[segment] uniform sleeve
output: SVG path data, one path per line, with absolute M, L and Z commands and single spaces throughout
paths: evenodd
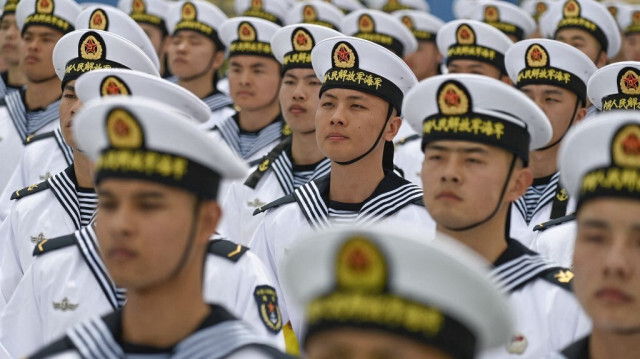
M 9 214 L 11 204 L 15 201 L 11 200 L 12 193 L 25 187 L 23 176 L 24 169 L 23 160 L 21 160 L 9 180 L 4 189 L 0 195 L 0 224 L 4 221 Z
M 239 227 L 241 224 L 237 221 L 242 217 L 238 207 L 239 203 L 237 196 L 237 183 L 233 183 L 229 187 L 221 203 L 222 207 L 222 222 L 220 226 L 219 233 L 230 240 L 240 243 L 242 242 L 239 236 Z
M 4 346 L 12 358 L 21 358 L 30 354 L 46 343 L 43 342 L 42 323 L 40 309 L 40 301 L 37 294 L 38 285 L 36 272 L 38 267 L 38 261 L 36 260 L 25 273 L 0 317 L 0 344 Z
M 560 351 L 572 343 L 588 335 L 591 331 L 591 321 L 582 308 L 580 304 L 572 293 L 563 288 L 554 285 L 550 283 L 543 283 L 547 286 L 553 286 L 552 290 L 549 290 L 546 300 L 546 313 L 549 319 L 548 338 L 551 347 L 556 351 Z
M 16 209 L 16 201 L 11 207 L 10 214 L 0 226 L 0 294 L 2 298 L 1 302 L 6 304 L 9 301 L 23 274 L 23 269 L 21 268 L 18 251 L 15 245 L 15 226 L 19 220 Z M 4 309 L 0 307 L 0 311 Z

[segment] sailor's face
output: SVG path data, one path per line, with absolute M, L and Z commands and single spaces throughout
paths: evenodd
M 75 88 L 76 80 L 71 80 L 66 83 L 63 89 L 59 109 L 60 128 L 62 132 L 65 141 L 67 145 L 73 148 L 76 148 L 75 142 L 72 135 L 73 118 L 82 106 L 81 102 L 76 95 Z
M 441 56 L 434 42 L 430 41 L 418 41 L 418 51 L 404 56 L 404 60 L 419 80 L 422 80 L 437 74 L 438 67 L 441 60 Z
M 254 56 L 240 55 L 229 58 L 229 69 L 228 76 L 230 93 L 235 105 L 243 109 L 255 111 L 272 106 L 278 99 L 280 80 L 280 64 L 274 59 L 261 56 Z
M 167 47 L 167 52 L 169 67 L 173 74 L 182 80 L 186 80 L 207 74 L 213 75 L 214 71 L 219 67 L 219 62 L 216 56 L 217 49 L 213 41 L 201 34 L 194 31 L 181 31 L 172 36 Z M 218 57 L 223 56 L 220 53 Z
M 425 154 L 421 173 L 423 188 L 423 197 L 425 206 L 438 225 L 447 228 L 462 228 L 481 221 L 488 217 L 498 205 L 503 187 L 507 178 L 509 168 L 513 155 L 504 150 L 495 147 L 473 142 L 463 141 L 440 140 L 429 143 L 425 148 Z M 513 185 L 513 174 L 502 201 L 503 208 L 510 198 Z M 520 169 L 514 169 L 514 173 Z
M 583 307 L 592 320 L 595 328 L 602 332 L 632 333 L 640 331 L 640 202 L 634 199 L 628 199 L 605 197 L 588 201 L 579 210 L 577 217 L 577 235 L 575 244 L 573 265 L 575 276 L 573 281 L 574 291 Z
M 285 120 L 294 132 L 299 133 L 311 133 L 315 131 L 315 116 L 319 101 L 319 94 L 321 83 L 312 69 L 295 68 L 287 70 L 283 76 L 279 97 L 283 116 Z
M 573 28 L 566 28 L 560 30 L 556 33 L 555 40 L 561 41 L 574 47 L 584 53 L 599 67 L 606 65 L 606 50 L 603 50 L 597 39 L 584 30 Z
M 148 181 L 110 178 L 100 182 L 97 188 L 99 203 L 96 220 L 96 230 L 99 241 L 101 255 L 115 283 L 128 289 L 143 289 L 158 285 L 171 276 L 181 260 L 188 242 L 188 238 L 198 232 L 191 232 L 194 221 L 194 207 L 196 199 L 194 195 L 182 190 Z
M 20 32 L 16 23 L 14 14 L 8 14 L 3 16 L 0 25 L 0 52 L 3 58 L 8 64 L 17 65 L 19 62 L 19 55 L 18 48 L 20 40 Z
M 629 61 L 640 61 L 640 33 L 632 33 L 623 37 L 622 52 L 623 50 L 624 60 Z
M 392 141 L 401 123 L 400 117 L 394 117 L 385 125 L 386 118 L 390 104 L 379 97 L 359 91 L 347 89 L 335 88 L 322 92 L 316 115 L 316 140 L 323 154 L 333 161 L 342 162 L 348 161 L 363 154 L 371 148 L 381 131 L 385 129 L 382 138 L 378 143 L 376 149 L 371 152 L 381 151 L 385 141 Z
M 165 37 L 162 30 L 157 26 L 145 23 L 138 22 L 138 24 L 143 30 L 153 45 L 157 55 L 160 60 L 164 54 L 165 41 Z
M 28 80 L 36 83 L 48 80 L 56 76 L 53 65 L 52 56 L 53 50 L 57 42 L 63 35 L 60 31 L 55 30 L 49 27 L 40 25 L 30 25 L 24 32 L 21 39 L 20 50 L 20 65 Z
M 453 357 L 437 349 L 423 345 L 415 341 L 401 336 L 373 330 L 347 329 L 346 328 L 327 331 L 319 333 L 310 338 L 306 347 L 306 358 L 311 359 L 368 359 L 372 358 L 381 359 L 403 358 L 408 359 L 449 359 Z

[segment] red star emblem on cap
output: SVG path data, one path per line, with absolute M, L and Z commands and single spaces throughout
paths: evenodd
M 461 30 L 460 36 L 464 39 L 465 39 L 469 38 L 470 35 L 467 29 L 462 29 L 462 32 Z
M 341 61 L 348 62 L 350 58 L 350 55 L 347 49 L 343 47 L 337 52 L 338 58 Z
M 569 5 L 568 3 L 567 10 L 572 11 L 576 10 L 575 9 L 575 5 L 574 3 L 570 3 Z
M 85 44 L 85 50 L 88 54 L 89 53 L 95 54 L 97 49 L 97 45 L 93 39 L 89 39 Z
M 95 25 L 100 25 L 102 22 L 102 18 L 100 14 L 96 14 L 96 16 L 94 16 L 93 23 Z
M 639 155 L 640 153 L 640 139 L 634 134 L 630 134 L 623 142 L 623 150 L 625 154 L 632 155 Z
M 449 106 L 455 107 L 459 106 L 460 102 L 460 97 L 454 90 L 450 89 L 446 91 L 445 98 L 445 103 Z
M 537 61 L 541 60 L 542 56 L 542 53 L 538 50 L 540 49 L 535 48 L 531 53 L 531 58 L 536 61 Z
M 191 11 L 190 7 L 186 6 L 184 11 L 186 15 L 190 15 Z
M 110 95 L 122 94 L 121 93 L 121 91 L 119 87 L 112 81 L 111 80 L 106 88 L 107 93 Z
M 632 75 L 633 74 L 628 74 L 624 79 L 626 88 L 629 89 L 638 89 L 638 79 L 637 77 Z
M 355 271 L 361 272 L 366 270 L 369 268 L 370 264 L 369 258 L 359 249 L 355 249 L 351 254 L 348 259 L 348 263 L 350 268 Z
M 275 305 L 271 302 L 269 302 L 267 306 L 270 313 L 274 312 L 275 310 Z
M 248 36 L 250 33 L 249 29 L 246 27 L 245 26 L 242 30 L 242 34 L 246 36 Z
M 298 45 L 303 45 L 307 44 L 308 41 L 306 37 L 302 34 L 298 34 L 297 38 L 296 36 L 296 41 Z
M 49 5 L 49 4 L 48 0 L 42 0 L 41 5 L 43 7 L 48 7 Z
M 368 19 L 364 18 L 361 23 L 361 24 L 363 27 L 367 27 L 369 26 L 369 22 Z
M 115 123 L 114 128 L 115 131 L 118 136 L 122 136 L 123 137 L 128 135 L 130 131 L 129 127 L 122 119 L 118 118 Z

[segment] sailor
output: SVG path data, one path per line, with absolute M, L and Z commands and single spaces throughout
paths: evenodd
M 468 18 L 486 23 L 493 26 L 507 35 L 514 43 L 530 37 L 536 29 L 536 22 L 528 13 L 518 6 L 504 1 L 490 0 L 478 3 L 468 14 Z
M 281 142 L 263 158 L 258 166 L 245 182 L 231 184 L 222 204 L 225 212 L 221 228 L 221 233 L 239 243 L 248 245 L 256 229 L 264 218 L 264 214 L 253 216 L 255 210 L 279 198 L 290 194 L 297 188 L 311 180 L 326 176 L 330 169 L 330 162 L 320 150 L 317 144 L 315 130 L 315 116 L 319 101 L 319 93 L 322 82 L 317 78 L 311 64 L 311 51 L 315 44 L 327 38 L 343 35 L 338 32 L 319 25 L 296 24 L 283 27 L 276 32 L 271 40 L 272 49 L 276 58 L 282 65 L 283 78 L 279 98 L 284 119 L 291 130 L 292 135 Z
M 339 30 L 342 19 L 344 15 L 340 9 L 328 2 L 313 0 L 297 1 L 287 13 L 286 20 L 286 25 L 301 24 L 311 24 L 323 26 L 335 30 Z
M 20 57 L 19 64 L 27 80 L 26 87 L 22 90 L 9 93 L 0 101 L 0 155 L 3 159 L 0 168 L 0 189 L 4 189 L 19 161 L 25 145 L 30 137 L 53 130 L 57 125 L 56 120 L 61 92 L 60 82 L 55 73 L 51 61 L 53 48 L 58 40 L 65 34 L 74 30 L 74 22 L 80 10 L 79 6 L 72 0 L 27 0 L 19 2 L 16 9 L 15 18 L 21 34 Z
M 569 288 L 573 274 L 569 270 L 549 262 L 508 235 L 506 230 L 511 203 L 521 197 L 532 182 L 532 174 L 528 167 L 530 151 L 546 145 L 552 137 L 552 128 L 543 111 L 522 92 L 499 81 L 472 74 L 440 75 L 423 81 L 411 90 L 402 109 L 414 129 L 422 131 L 422 143 L 425 153 L 422 172 L 425 206 L 436 222 L 438 229 L 471 248 L 493 264 L 492 275 L 507 292 L 516 315 L 516 325 L 509 346 L 483 352 L 482 358 L 540 358 L 584 335 L 589 329 L 589 322 Z
M 282 264 L 282 284 L 291 294 L 292 303 L 300 307 L 305 316 L 303 341 L 307 359 L 340 358 L 472 359 L 483 349 L 506 345 L 513 325 L 513 317 L 506 297 L 489 278 L 488 264 L 480 256 L 446 236 L 439 236 L 429 242 L 424 234 L 391 227 L 369 229 L 351 228 L 318 232 L 301 239 L 293 246 Z
M 504 66 L 504 54 L 513 43 L 508 36 L 492 26 L 476 20 L 456 20 L 447 23 L 439 30 L 436 39 L 437 46 L 445 61 L 449 73 L 470 73 L 483 75 L 509 83 L 509 79 Z
M 95 228 L 101 259 L 114 284 L 127 290 L 127 302 L 123 307 L 104 316 L 86 320 L 70 328 L 63 338 L 33 354 L 31 358 L 62 357 L 104 358 L 106 353 L 118 357 L 133 357 L 150 354 L 162 357 L 241 358 L 278 358 L 285 357 L 250 325 L 238 319 L 220 304 L 204 302 L 203 294 L 205 257 L 221 213 L 216 201 L 219 180 L 223 177 L 241 177 L 246 171 L 245 167 L 228 149 L 212 142 L 209 136 L 189 116 L 159 102 L 142 98 L 118 96 L 91 101 L 78 112 L 73 129 L 74 139 L 95 165 L 95 178 L 100 197 L 101 208 L 97 215 Z M 265 312 L 277 316 L 277 299 L 270 287 L 259 287 L 254 294 Z M 69 301 L 59 304 L 70 307 Z M 142 158 L 139 162 L 131 159 L 136 157 Z
M 402 121 L 400 110 L 404 95 L 417 81 L 408 66 L 392 52 L 367 40 L 344 36 L 327 39 L 318 43 L 312 51 L 312 63 L 315 73 L 323 82 L 320 91 L 320 101 L 316 116 L 316 139 L 322 153 L 331 160 L 331 172 L 329 176 L 314 180 L 298 188 L 293 193 L 255 210 L 256 214 L 268 211 L 249 245 L 261 257 L 278 281 L 281 274 L 277 266 L 299 234 L 307 231 L 352 224 L 370 224 L 379 222 L 408 225 L 428 233 L 434 230 L 433 222 L 420 203 L 421 189 L 394 173 L 392 162 L 392 142 Z M 301 329 L 300 315 L 286 307 L 287 298 L 285 292 L 281 298 L 281 308 L 285 324 L 289 319 L 295 334 Z
M 396 11 L 403 10 L 412 10 L 419 11 L 423 13 L 427 13 L 431 10 L 428 2 L 420 0 L 394 0 L 372 1 L 370 0 L 369 3 L 371 3 L 370 7 L 381 10 L 388 13 L 392 13 Z
M 56 126 L 52 131 L 46 132 L 30 138 L 26 145 L 19 162 L 5 189 L 0 196 L 0 223 L 7 216 L 12 202 L 12 194 L 16 191 L 42 181 L 46 180 L 54 174 L 62 171 L 73 163 L 73 150 L 65 142 L 61 127 Z M 94 5 L 86 8 L 79 13 L 75 21 L 77 29 L 92 29 L 112 32 L 125 38 L 130 41 L 145 53 L 157 69 L 159 62 L 152 44 L 143 31 L 129 16 L 116 8 L 105 5 Z M 77 53 L 75 47 L 72 52 Z
M 628 61 L 640 61 L 640 6 L 625 5 L 619 7 L 617 18 L 618 24 L 622 32 L 622 49 L 621 49 L 623 60 Z
M 12 91 L 19 90 L 27 81 L 25 75 L 19 65 L 20 57 L 19 48 L 20 32 L 16 24 L 15 13 L 18 1 L 14 0 L 5 0 L 0 2 L 1 11 L 0 18 L 0 56 L 7 66 L 7 70 L 0 73 L 0 97 L 4 97 L 8 91 Z
M 560 0 L 524 0 L 520 3 L 520 7 L 524 10 L 535 20 L 536 24 L 536 28 L 534 32 L 530 36 L 530 38 L 539 38 L 543 37 L 540 30 L 539 26 L 538 26 L 540 18 L 547 10 L 549 8 L 550 4 Z
M 211 108 L 211 120 L 202 126 L 211 127 L 234 114 L 232 99 L 218 90 L 218 71 L 223 64 L 225 57 L 225 47 L 220 40 L 218 32 L 222 23 L 227 20 L 227 16 L 217 7 L 209 2 L 200 0 L 195 0 L 175 4 L 169 9 L 166 16 L 168 29 L 170 37 L 167 48 L 167 55 L 169 67 L 176 78 L 179 85 L 184 87 L 204 101 Z
M 60 39 L 53 52 L 53 63 L 63 88 L 63 96 L 60 106 L 60 126 L 66 144 L 73 148 L 73 164 L 46 180 L 13 192 L 9 214 L 0 226 L 0 254 L 0 289 L 2 293 L 0 304 L 4 304 L 11 296 L 20 279 L 33 260 L 32 253 L 35 246 L 46 239 L 69 233 L 87 225 L 91 220 L 97 205 L 97 199 L 93 186 L 91 167 L 85 155 L 78 150 L 71 135 L 71 129 L 74 115 L 81 104 L 77 100 L 75 89 L 75 80 L 88 70 L 109 67 L 130 68 L 158 76 L 157 68 L 153 63 L 136 45 L 115 34 L 99 30 L 76 30 Z
M 546 39 L 532 39 L 518 42 L 507 51 L 505 58 L 505 64 L 510 77 L 515 86 L 536 103 L 544 112 L 552 127 L 552 136 L 550 142 L 542 147 L 530 152 L 529 168 L 533 176 L 533 184 L 526 190 L 525 194 L 513 203 L 510 216 L 510 236 L 517 239 L 527 247 L 533 247 L 537 233 L 533 231 L 534 226 L 572 213 L 575 207 L 575 201 L 568 196 L 565 189 L 559 184 L 559 175 L 557 163 L 557 151 L 569 128 L 584 119 L 587 109 L 587 82 L 596 69 L 592 61 L 583 53 L 574 47 L 558 41 Z
M 229 70 L 228 77 L 231 96 L 239 112 L 212 127 L 214 132 L 219 137 L 252 167 L 279 142 L 285 136 L 290 135 L 290 130 L 286 127 L 281 115 L 278 97 L 281 75 L 281 64 L 274 58 L 270 43 L 272 36 L 280 27 L 269 21 L 252 17 L 238 17 L 227 20 L 220 28 L 219 35 L 228 51 Z
M 634 111 L 619 111 L 600 114 L 577 126 L 568 134 L 560 149 L 559 160 L 562 181 L 571 195 L 577 199 L 575 249 L 573 253 L 573 265 L 575 276 L 573 288 L 580 303 L 594 324 L 591 333 L 562 350 L 560 355 L 551 357 L 565 359 L 636 358 L 640 349 L 640 317 L 636 300 L 640 292 L 640 281 L 637 268 L 640 254 L 637 249 L 640 208 L 637 180 L 640 169 L 639 160 L 640 116 Z
M 280 26 L 284 24 L 287 13 L 289 9 L 288 6 L 293 2 L 278 0 L 234 0 L 234 6 L 235 12 L 238 16 L 259 18 L 276 24 Z
M 166 53 L 165 51 L 168 33 L 165 18 L 171 5 L 166 0 L 118 0 L 118 8 L 130 16 L 144 31 L 152 43 L 160 63 L 160 74 L 165 78 L 172 76 L 166 63 Z
M 577 48 L 588 56 L 599 69 L 604 66 L 619 53 L 621 45 L 621 37 L 616 21 L 606 7 L 596 1 L 588 0 L 568 0 L 553 3 L 544 14 L 540 17 L 539 26 L 544 37 L 551 38 L 568 44 Z

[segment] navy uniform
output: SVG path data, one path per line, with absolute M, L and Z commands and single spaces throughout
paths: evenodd
M 330 175 L 310 182 L 298 188 L 292 193 L 258 209 L 255 214 L 267 211 L 264 220 L 255 233 L 250 246 L 268 266 L 278 281 L 283 274 L 278 266 L 299 234 L 311 230 L 318 230 L 351 223 L 361 225 L 368 225 L 379 222 L 389 225 L 402 223 L 423 229 L 426 234 L 434 230 L 433 221 L 422 206 L 420 188 L 403 179 L 391 171 L 387 171 L 384 178 L 371 195 L 362 203 L 349 206 L 329 201 L 329 187 Z M 317 44 L 312 51 L 312 64 L 317 76 L 324 79 L 320 92 L 334 88 L 348 88 L 363 92 L 376 94 L 396 109 L 400 108 L 404 94 L 417 82 L 414 75 L 402 60 L 390 51 L 369 41 L 351 37 L 335 37 L 323 41 Z M 281 302 L 284 321 L 290 320 L 295 334 L 301 329 L 301 314 L 285 306 L 288 298 L 285 292 Z M 336 76 L 341 71 L 366 71 L 371 74 L 371 86 L 364 81 L 359 82 Z M 370 153 L 379 142 L 377 138 L 370 150 L 352 160 L 338 163 L 348 165 L 357 161 Z M 384 90 L 373 92 L 377 82 L 379 86 L 386 86 Z M 340 57 L 337 53 L 350 55 Z
M 58 110 L 59 100 L 54 101 L 42 109 L 27 110 L 24 98 L 26 90 L 22 90 L 9 93 L 0 101 L 0 153 L 3 159 L 0 169 L 0 189 L 4 189 L 18 164 L 28 138 L 52 131 L 57 127 Z M 37 25 L 49 26 L 65 34 L 74 30 L 74 21 L 80 11 L 79 6 L 72 0 L 26 0 L 18 3 L 16 10 L 16 23 L 22 33 L 28 26 Z
M 423 148 L 431 142 L 452 140 L 476 142 L 503 149 L 514 154 L 513 164 L 517 156 L 527 165 L 530 151 L 545 145 L 551 139 L 551 127 L 543 111 L 524 94 L 510 86 L 484 76 L 469 74 L 453 74 L 433 77 L 423 81 L 411 90 L 405 101 L 403 111 L 414 129 L 423 131 L 422 142 Z M 562 347 L 585 334 L 590 328 L 590 323 L 571 291 L 569 285 L 573 276 L 570 270 L 559 266 L 527 248 L 515 239 L 507 237 L 507 248 L 493 263 L 492 276 L 507 292 L 516 317 L 514 330 L 510 345 L 482 352 L 481 358 L 516 358 L 523 357 L 538 358 Z M 451 228 L 456 231 L 472 229 L 492 219 L 498 211 L 494 210 L 487 218 L 463 228 Z
M 123 178 L 153 181 L 195 194 L 198 198 L 215 199 L 220 177 L 241 177 L 247 169 L 225 147 L 211 142 L 205 131 L 199 128 L 193 119 L 171 107 L 158 102 L 133 96 L 116 96 L 89 102 L 78 112 L 73 129 L 78 146 L 96 164 L 96 177 L 98 182 L 111 178 Z M 133 357 L 145 353 L 158 358 L 177 357 L 236 358 L 240 357 L 279 358 L 284 356 L 270 342 L 250 325 L 238 319 L 220 304 L 212 303 L 208 314 L 199 326 L 170 348 L 160 348 L 142 345 L 130 345 L 123 340 L 123 316 L 127 315 L 127 310 L 118 309 L 104 316 L 85 320 L 66 331 L 65 337 L 32 354 L 31 358 L 60 357 L 104 358 L 106 354 L 113 357 Z M 125 154 L 137 144 L 136 153 L 158 159 L 154 167 L 151 162 L 136 164 L 116 154 Z M 221 258 L 217 255 L 218 260 L 228 262 L 235 257 L 242 260 L 241 252 L 246 251 L 240 246 L 232 245 L 221 252 L 228 258 Z M 66 300 L 62 306 L 68 307 L 73 304 Z M 117 131 L 124 126 L 130 131 Z M 267 291 L 266 285 L 256 289 Z M 165 166 L 168 160 L 173 164 L 169 167 Z M 85 270 L 86 275 L 91 275 L 91 271 Z
M 97 197 L 93 188 L 80 188 L 76 179 L 74 165 L 44 181 L 15 192 L 9 215 L 0 226 L 0 245 L 2 257 L 0 264 L 0 289 L 2 293 L 1 301 L 8 301 L 23 274 L 33 260 L 32 253 L 35 246 L 44 240 L 72 232 L 88 224 L 91 220 L 97 205 Z M 147 56 L 134 44 L 115 34 L 98 30 L 76 30 L 59 40 L 54 50 L 54 65 L 63 83 L 78 78 L 88 69 L 108 66 L 141 69 L 158 77 L 157 68 Z M 178 98 L 174 101 L 188 101 L 195 109 L 202 103 L 198 100 L 190 97 Z M 97 59 L 87 48 L 102 55 Z
M 326 158 L 313 165 L 303 166 L 297 166 L 293 163 L 291 139 L 290 136 L 277 145 L 261 160 L 259 165 L 244 183 L 232 183 L 222 203 L 225 211 L 225 215 L 220 231 L 230 238 L 242 244 L 248 244 L 265 215 L 254 216 L 253 212 L 258 208 L 279 198 L 292 193 L 296 188 L 305 183 L 327 175 L 330 170 L 330 161 Z M 342 35 L 337 31 L 318 25 L 297 24 L 283 27 L 276 32 L 271 41 L 271 45 L 274 55 L 283 66 L 283 75 L 288 69 L 301 68 L 311 68 L 311 59 L 310 55 L 313 45 L 327 38 Z
M 570 120 L 566 128 L 559 129 L 562 133 L 556 140 L 536 150 L 541 151 L 548 150 L 560 144 L 569 129 L 574 123 L 574 119 L 578 110 L 586 106 L 587 102 L 587 83 L 592 75 L 596 70 L 596 66 L 585 54 L 571 46 L 554 40 L 544 39 L 531 39 L 518 42 L 509 49 L 505 57 L 505 63 L 509 76 L 517 88 L 525 87 L 530 88 L 539 85 L 551 86 L 567 90 L 576 95 L 576 101 L 573 107 L 573 112 L 565 114 Z M 559 218 L 572 213 L 575 208 L 575 201 L 568 196 L 565 189 L 559 184 L 559 173 L 556 165 L 556 171 L 544 177 L 534 179 L 533 184 L 527 190 L 523 196 L 513 203 L 511 211 L 510 233 L 512 238 L 516 238 L 527 247 L 534 248 L 536 244 L 538 231 L 533 231 L 534 227 L 542 223 Z
M 18 165 L 0 197 L 0 223 L 7 216 L 12 202 L 11 197 L 13 192 L 39 182 L 46 180 L 53 175 L 73 164 L 73 151 L 65 142 L 59 126 L 51 131 L 27 138 L 25 148 Z M 86 8 L 79 13 L 75 22 L 77 29 L 91 29 L 107 31 L 121 36 L 130 41 L 145 53 L 154 65 L 155 69 L 145 72 L 155 74 L 159 66 L 158 58 L 149 39 L 141 28 L 123 12 L 115 8 L 105 5 L 94 5 Z M 131 64 L 132 69 L 145 71 L 145 68 Z M 59 64 L 60 66 L 57 70 L 58 75 L 65 69 L 61 68 L 66 64 Z
M 486 261 L 470 250 L 444 235 L 430 236 L 402 228 L 386 227 L 373 229 L 351 228 L 318 232 L 300 239 L 292 248 L 282 264 L 282 285 L 290 295 L 290 303 L 305 313 L 304 326 L 301 339 L 308 351 L 311 339 L 321 334 L 348 329 L 344 336 L 366 335 L 370 331 L 402 337 L 410 341 L 434 348 L 449 358 L 472 359 L 482 350 L 506 345 L 515 322 L 506 297 L 490 278 Z M 355 345 L 346 352 L 357 353 L 359 348 Z M 315 345 L 332 345 L 325 340 Z

